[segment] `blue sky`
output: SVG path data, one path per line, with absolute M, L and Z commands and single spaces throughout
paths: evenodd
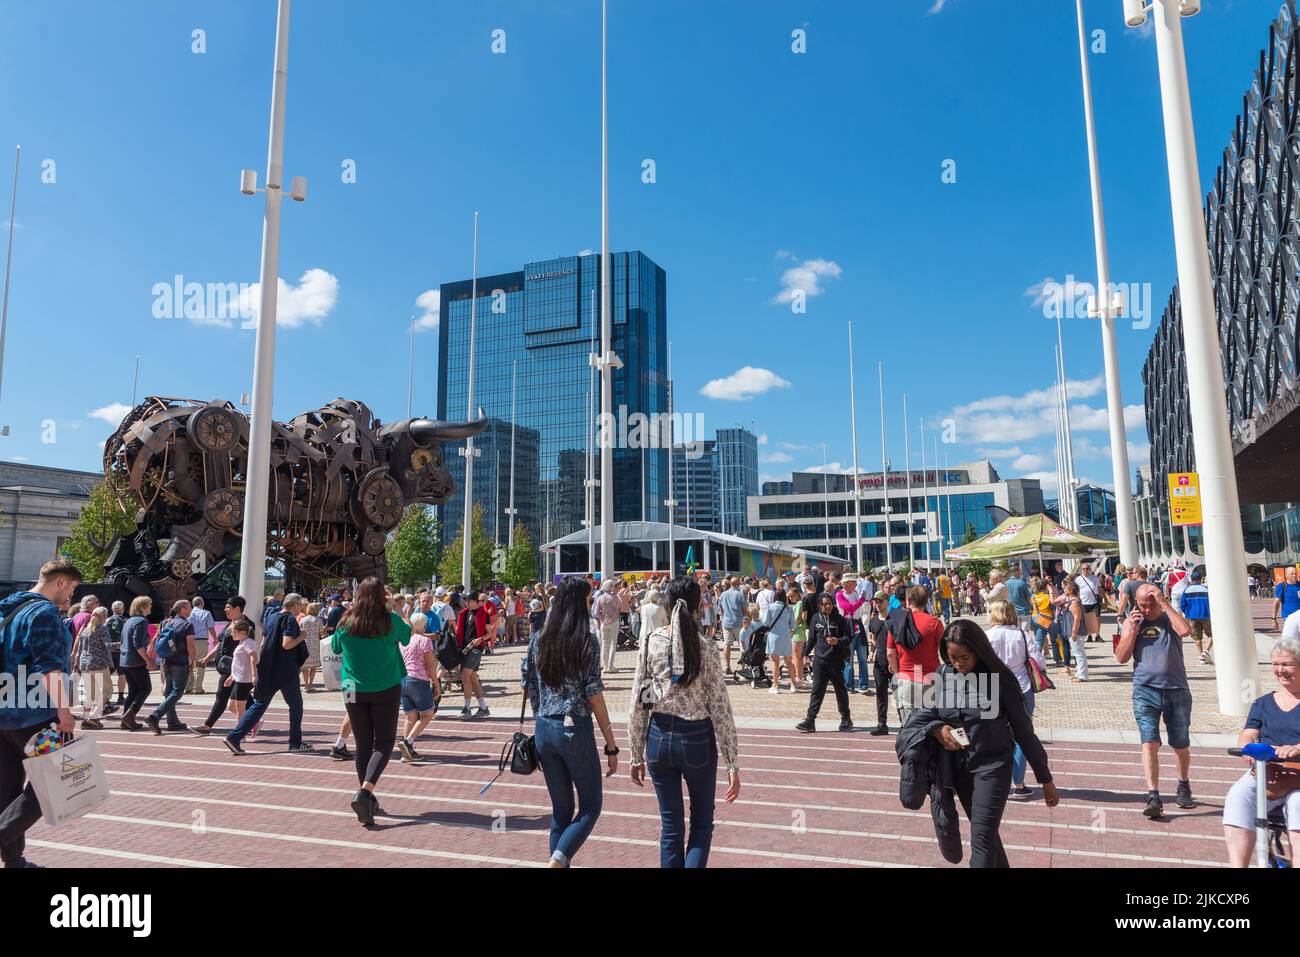
M 1053 491 L 1049 389 L 1055 328 L 1033 294 L 1045 278 L 1095 277 L 1074 6 L 1066 0 L 614 0 L 610 3 L 611 247 L 642 250 L 666 269 L 678 404 L 714 428 L 755 423 L 767 478 L 830 461 L 851 465 L 846 324 L 855 323 L 861 467 L 881 464 L 876 362 L 884 361 L 891 462 L 903 463 L 902 393 L 910 395 L 913 465 L 920 465 L 918 423 L 957 422 L 949 464 L 989 455 L 1005 475 L 1039 474 Z M 0 77 L 8 94 L 0 119 L 0 180 L 7 203 L 13 143 L 23 147 L 0 421 L 12 427 L 0 457 L 75 468 L 98 468 L 116 405 L 130 402 L 134 356 L 141 355 L 140 394 L 236 399 L 251 387 L 252 334 L 239 321 L 158 317 L 156 283 L 256 283 L 263 202 L 238 194 L 241 167 L 264 173 L 275 19 L 273 0 L 8 3 L 0 11 Z M 469 276 L 472 211 L 481 212 L 480 273 L 599 246 L 599 2 L 358 2 L 298 0 L 291 20 L 285 172 L 309 178 L 309 201 L 284 209 L 275 416 L 285 419 L 340 395 L 366 400 L 384 421 L 405 415 L 408 323 L 440 283 Z M 1176 275 L 1154 38 L 1123 27 L 1120 0 L 1085 0 L 1089 29 L 1105 30 L 1105 53 L 1091 55 L 1113 279 L 1150 290 L 1148 329 L 1119 323 L 1119 346 L 1135 463 L 1146 458 L 1140 369 Z M 1209 0 L 1184 27 L 1203 184 L 1211 181 L 1279 4 L 1270 0 Z M 1111 484 L 1099 327 L 1082 317 L 1064 324 L 1079 477 Z M 424 327 L 417 337 L 416 413 L 435 410 L 437 335 Z M 794 314 L 783 291 L 798 286 L 808 293 L 806 313 Z M 806 53 L 792 52 L 793 30 L 806 31 Z M 654 159 L 656 183 L 642 183 L 643 160 Z M 955 161 L 956 183 L 941 182 L 944 162 Z M 505 31 L 505 52 L 491 50 L 496 29 Z

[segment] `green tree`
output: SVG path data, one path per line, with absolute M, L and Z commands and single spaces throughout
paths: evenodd
M 410 505 L 386 545 L 386 552 L 390 584 L 405 587 L 429 583 L 437 571 L 442 557 L 441 530 L 434 511 L 426 505 Z
M 96 485 L 79 517 L 71 526 L 70 533 L 60 552 L 76 565 L 86 581 L 98 581 L 103 577 L 105 560 L 109 557 L 107 547 L 115 534 L 124 536 L 136 533 L 134 510 L 128 511 L 119 505 L 112 479 L 106 478 Z
M 510 587 L 518 589 L 536 577 L 538 552 L 532 541 L 531 537 L 522 523 L 516 523 L 514 537 L 515 545 L 506 551 L 504 570 L 501 578 Z
M 473 509 L 471 521 L 471 583 L 475 585 L 484 584 L 498 577 L 493 570 L 494 548 L 492 539 L 486 531 L 483 506 L 476 505 Z M 463 534 L 458 531 L 457 536 L 444 551 L 438 570 L 440 580 L 449 585 L 460 582 L 462 578 L 462 566 Z

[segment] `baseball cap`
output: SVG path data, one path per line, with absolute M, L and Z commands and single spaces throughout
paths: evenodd
M 434 592 L 435 597 L 445 597 L 447 593 L 447 589 L 443 586 L 438 586 Z

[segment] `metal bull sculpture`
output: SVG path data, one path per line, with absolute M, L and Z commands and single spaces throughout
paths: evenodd
M 407 504 L 442 504 L 454 493 L 454 482 L 444 466 L 441 444 L 482 432 L 486 421 L 455 424 L 416 418 L 382 426 L 364 403 L 340 398 L 288 422 L 272 424 L 267 555 L 284 562 L 289 585 L 311 592 L 327 577 L 386 575 L 386 535 L 398 524 Z M 105 446 L 104 469 L 124 510 L 136 512 L 137 533 L 111 542 L 104 577 L 128 594 L 151 594 L 159 605 L 204 592 L 230 594 L 237 580 L 233 567 L 242 532 L 249 424 L 246 415 L 229 403 L 150 396 L 129 412 Z

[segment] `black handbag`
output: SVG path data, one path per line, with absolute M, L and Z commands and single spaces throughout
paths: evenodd
M 514 733 L 511 740 L 504 746 L 499 764 L 498 777 L 507 765 L 512 773 L 524 775 L 532 774 L 539 767 L 535 736 L 524 733 L 523 726 L 528 699 L 526 687 L 522 694 L 520 722 L 519 730 Z
M 540 765 L 534 735 L 526 734 L 523 729 L 525 713 L 528 702 L 528 692 L 526 686 L 522 691 L 520 722 L 519 728 L 504 746 L 499 760 L 497 773 L 479 792 L 481 796 L 504 774 L 507 768 L 514 774 L 527 775 L 534 773 Z

